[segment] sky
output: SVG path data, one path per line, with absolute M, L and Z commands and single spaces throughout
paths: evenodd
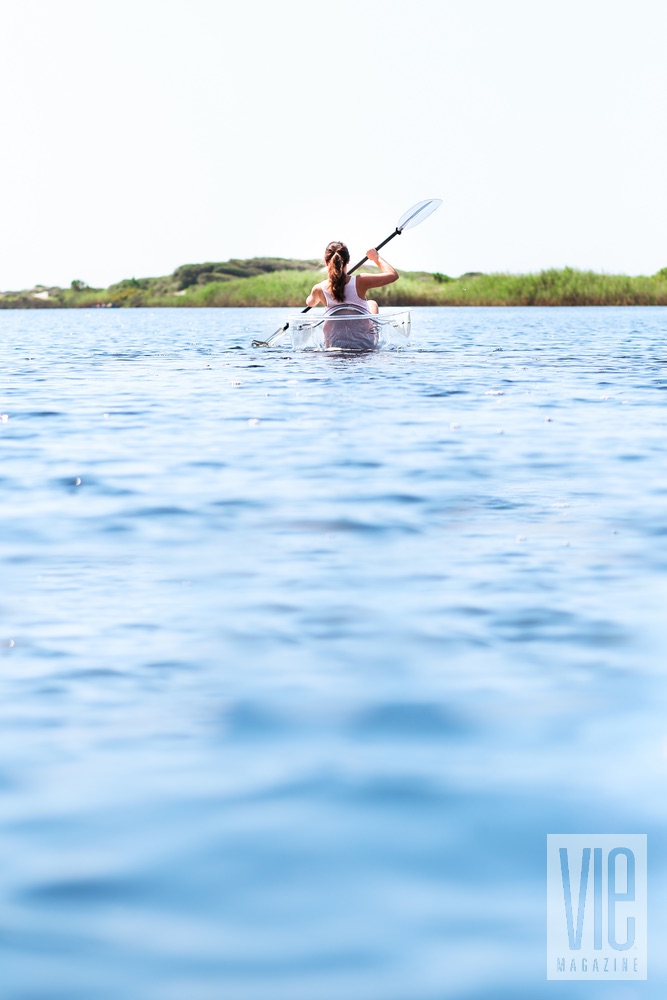
M 667 265 L 667 3 L 663 0 L 562 0 L 557 4 L 536 0 L 384 0 L 380 3 L 244 0 L 113 0 L 0 0 L 2 55 L 0 59 L 0 290 L 69 284 L 74 278 L 101 287 L 124 278 L 168 274 L 181 264 L 258 256 L 320 258 L 329 239 L 344 239 L 355 261 L 392 231 L 403 211 L 424 198 L 443 198 L 439 212 L 386 247 L 386 257 L 400 269 L 437 271 L 455 276 L 470 270 L 523 272 L 566 266 L 616 273 L 651 274 Z

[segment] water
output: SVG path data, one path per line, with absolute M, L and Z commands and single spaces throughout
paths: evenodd
M 663 997 L 665 988 L 667 688 L 664 676 L 667 586 L 666 309 L 415 309 L 410 348 L 355 358 L 250 349 L 249 341 L 282 323 L 284 310 L 0 311 L 0 355 L 6 388 L 0 403 L 2 589 L 0 597 L 0 989 L 2 1000 L 96 999 L 365 1000 L 535 1000 L 542 997 Z M 545 835 L 550 832 L 636 832 L 649 834 L 649 982 L 555 985 L 545 981 Z

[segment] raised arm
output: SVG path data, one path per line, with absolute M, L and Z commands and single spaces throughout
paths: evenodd
M 326 306 L 326 299 L 320 285 L 314 285 L 306 300 L 306 305 L 311 308 L 320 305 Z
M 366 273 L 357 275 L 357 289 L 360 295 L 373 288 L 390 284 L 398 280 L 399 276 L 398 272 L 387 262 L 379 256 L 378 251 L 371 247 L 366 253 L 367 258 L 371 261 L 376 264 L 379 269 L 379 273 L 371 274 Z

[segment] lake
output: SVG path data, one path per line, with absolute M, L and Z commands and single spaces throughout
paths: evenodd
M 0 620 L 0 991 L 1 1000 L 341 1000 L 538 1000 L 542 998 L 663 998 L 667 981 L 667 854 L 667 434 L 667 308 L 412 309 L 412 339 L 407 349 L 353 356 L 252 349 L 249 342 L 274 331 L 290 310 L 183 310 L 0 311 L 0 474 L 2 577 Z M 550 833 L 647 833 L 649 848 L 649 982 L 555 984 L 546 980 L 546 835 Z

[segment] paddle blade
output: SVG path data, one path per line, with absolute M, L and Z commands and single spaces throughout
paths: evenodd
M 442 199 L 429 199 L 418 203 L 411 208 L 401 217 L 396 226 L 397 231 L 401 232 L 414 227 L 422 222 L 442 204 Z
M 251 346 L 256 347 L 269 347 L 286 332 L 289 327 L 289 321 L 277 329 L 272 335 L 268 337 L 266 341 L 262 341 L 257 339 L 253 340 Z

